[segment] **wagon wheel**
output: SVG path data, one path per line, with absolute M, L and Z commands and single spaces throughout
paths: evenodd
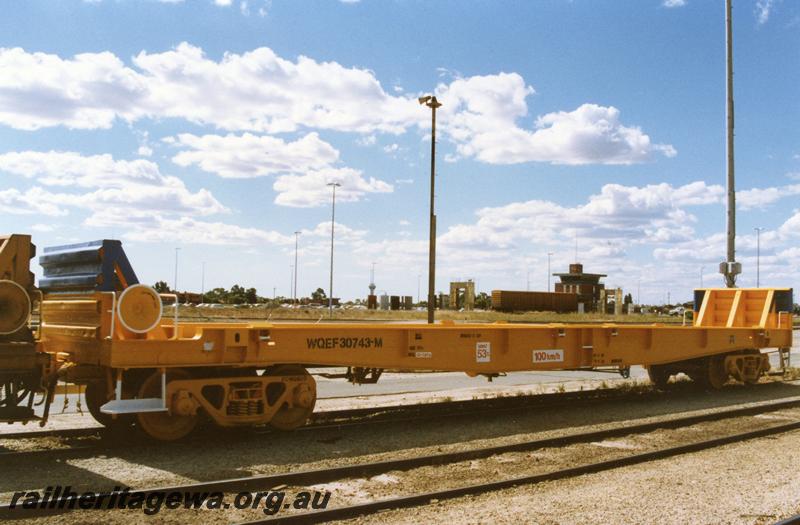
M 305 380 L 295 385 L 284 383 L 273 383 L 267 386 L 267 397 L 283 394 L 284 387 L 292 389 L 283 404 L 269 422 L 270 426 L 280 430 L 292 430 L 304 425 L 313 412 L 316 400 L 316 386 L 314 380 L 304 367 L 297 365 L 277 365 L 264 370 L 263 376 L 304 376 Z
M 650 365 L 647 370 L 649 379 L 657 388 L 661 390 L 665 389 L 668 383 L 669 379 L 671 375 L 667 369 L 663 366 L 659 365 Z
M 754 385 L 758 383 L 760 378 L 764 371 L 759 369 L 758 373 L 752 374 L 743 374 L 743 383 L 746 385 Z M 755 349 L 746 351 L 743 353 L 750 355 L 760 356 L 760 351 Z M 769 364 L 768 364 L 765 371 L 769 371 Z
M 729 375 L 725 367 L 725 356 L 715 356 L 708 359 L 707 380 L 707 384 L 714 389 L 721 389 L 727 381 Z
M 150 437 L 163 441 L 172 441 L 180 439 L 191 433 L 197 425 L 200 419 L 200 415 L 196 413 L 192 415 L 177 415 L 166 412 L 145 412 L 137 414 L 138 426 Z M 156 371 L 145 380 L 139 391 L 139 398 L 153 398 L 161 396 L 161 373 Z M 167 369 L 167 384 L 172 381 L 190 378 L 189 372 L 178 369 Z
M 112 429 L 120 429 L 132 426 L 135 421 L 135 417 L 130 414 L 122 414 L 115 417 L 100 411 L 100 407 L 115 397 L 109 396 L 107 387 L 105 381 L 92 381 L 85 386 L 84 397 L 88 410 L 95 420 L 107 428 Z M 126 385 L 123 389 L 123 397 L 128 398 L 133 397 L 132 392 L 132 388 Z

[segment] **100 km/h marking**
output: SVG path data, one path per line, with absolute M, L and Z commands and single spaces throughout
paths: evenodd
M 564 349 L 542 349 L 540 350 L 533 350 L 533 363 L 554 362 L 564 362 Z
M 362 349 L 377 348 L 382 348 L 383 342 L 381 337 L 320 337 L 316 338 L 307 338 L 307 349 L 345 349 L 358 348 Z

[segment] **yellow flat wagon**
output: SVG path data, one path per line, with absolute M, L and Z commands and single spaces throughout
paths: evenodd
M 317 385 L 305 368 L 315 365 L 348 367 L 348 378 L 355 382 L 375 382 L 383 369 L 462 371 L 473 376 L 518 371 L 618 369 L 623 372 L 633 365 L 644 365 L 655 383 L 662 385 L 674 374 L 684 372 L 695 380 L 717 389 L 731 377 L 751 384 L 770 368 L 765 348 L 787 352 L 792 343 L 792 289 L 706 289 L 696 291 L 693 321 L 685 326 L 654 324 L 467 324 L 444 322 L 432 325 L 420 324 L 181 323 L 161 301 L 175 296 L 160 296 L 152 288 L 138 283 L 117 240 L 61 247 L 44 256 L 45 277 L 40 284 L 44 294 L 40 307 L 39 350 L 60 365 L 57 374 L 63 380 L 86 386 L 86 400 L 92 414 L 105 425 L 128 425 L 134 422 L 156 439 L 175 440 L 191 432 L 204 416 L 223 426 L 269 424 L 285 430 L 304 424 L 314 409 Z

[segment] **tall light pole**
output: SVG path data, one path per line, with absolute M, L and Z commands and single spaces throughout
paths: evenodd
M 369 295 L 375 295 L 375 287 L 376 289 L 375 280 L 375 267 L 376 263 L 372 261 L 371 265 L 370 278 L 369 291 L 370 289 Z
M 422 275 L 420 274 L 418 274 L 418 278 L 417 295 L 417 303 L 419 306 L 420 299 L 421 279 Z
M 700 288 L 703 288 L 704 286 L 704 268 L 705 267 L 701 266 L 700 271 Z
M 526 291 L 530 291 L 530 271 L 528 268 L 526 275 Z
M 553 254 L 553 252 L 549 252 L 547 253 L 548 259 L 547 274 L 548 292 L 552 291 L 551 290 L 551 258 Z
M 206 262 L 204 261 L 202 262 L 201 279 L 201 303 L 204 303 L 204 284 L 205 268 Z
M 431 157 L 430 180 L 430 215 L 429 220 L 430 224 L 429 245 L 429 268 L 428 291 L 428 324 L 434 323 L 435 301 L 435 260 L 436 238 L 436 217 L 434 212 L 435 192 L 435 157 L 436 135 L 436 109 L 442 106 L 435 96 L 423 96 L 418 99 L 419 103 L 432 109 Z
M 292 297 L 292 291 L 294 280 L 295 270 L 295 266 L 292 264 L 290 264 L 290 278 L 289 299 L 293 298 Z
M 727 288 L 734 288 L 736 284 L 736 277 L 741 271 L 741 264 L 735 261 L 735 199 L 734 164 L 734 108 L 733 85 L 733 46 L 732 23 L 732 9 L 731 0 L 726 0 L 726 59 L 727 139 L 727 254 L 726 261 L 720 264 L 720 273 L 723 274 Z
M 178 252 L 179 252 L 181 248 L 177 247 L 175 249 L 175 260 L 174 277 L 174 281 L 173 292 L 177 294 L 178 288 L 177 289 L 178 278 Z
M 334 247 L 335 212 L 335 202 L 336 188 L 341 186 L 341 184 L 337 182 L 332 182 L 327 184 L 327 185 L 332 187 L 332 201 L 331 236 L 330 272 L 329 293 L 329 316 L 333 317 L 333 281 Z
M 297 284 L 298 262 L 298 242 L 299 236 L 301 232 L 299 231 L 295 231 L 295 260 L 294 265 L 295 271 L 294 269 L 293 290 L 293 295 L 294 303 L 297 304 Z
M 641 284 L 641 278 L 640 278 L 637 283 L 637 304 L 641 305 L 641 298 L 640 294 Z
M 765 229 L 760 227 L 753 228 L 757 233 L 757 280 L 756 287 L 759 288 L 760 286 L 760 233 Z

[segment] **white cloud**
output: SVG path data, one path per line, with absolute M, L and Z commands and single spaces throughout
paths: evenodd
M 722 197 L 726 194 L 725 189 L 720 185 L 708 185 L 703 181 L 697 181 L 675 188 L 672 197 L 676 206 L 706 205 L 721 202 Z M 659 187 L 663 187 L 662 183 Z
M 196 244 L 223 245 L 263 245 L 264 243 L 287 246 L 294 243 L 294 236 L 289 236 L 273 231 L 244 227 L 227 223 L 203 221 L 188 217 L 172 218 L 155 217 L 151 220 L 135 221 L 125 224 L 132 229 L 124 235 L 126 239 L 147 242 L 178 242 Z
M 15 215 L 30 215 L 63 216 L 69 213 L 62 207 L 48 198 L 48 193 L 41 188 L 35 187 L 23 192 L 13 188 L 5 190 L 0 190 L 0 212 Z
M 358 230 L 336 221 L 335 226 L 335 237 L 337 243 L 341 242 L 348 243 L 359 241 L 363 239 L 368 232 L 365 230 Z M 309 230 L 307 229 L 302 231 L 302 235 L 308 235 L 321 238 L 326 241 L 329 241 L 331 233 L 331 225 L 330 221 L 326 221 L 317 224 L 316 228 Z
M 207 58 L 200 48 L 183 43 L 172 51 L 150 54 L 143 52 L 134 58 L 134 64 L 140 69 L 150 88 L 144 103 L 150 114 L 182 118 L 202 124 L 212 124 L 224 129 L 269 132 L 293 131 L 301 127 L 370 133 L 378 131 L 399 133 L 418 114 L 412 100 L 389 96 L 370 71 L 344 67 L 334 62 L 318 62 L 302 55 L 295 62 L 281 58 L 268 48 L 259 48 L 241 55 L 228 53 L 218 62 Z
M 269 136 L 260 136 L 247 133 L 240 136 L 230 134 L 226 136 L 211 135 L 197 136 L 190 134 L 180 134 L 174 142 L 192 150 L 179 152 L 171 159 L 177 164 L 183 166 L 196 165 L 205 171 L 213 173 L 225 178 L 247 178 L 284 173 L 300 173 L 327 168 L 338 160 L 339 152 L 332 146 L 319 138 L 318 133 L 310 133 L 293 142 L 286 142 L 281 139 Z
M 51 151 L 47 152 L 24 151 L 0 154 L 0 170 L 30 178 L 35 178 L 45 185 L 93 187 L 120 187 L 127 183 L 144 184 L 160 184 L 163 180 L 156 164 L 147 160 L 115 161 L 110 154 L 85 156 L 75 152 L 67 152 Z
M 721 186 L 696 182 L 677 187 L 661 184 L 634 187 L 610 184 L 581 204 L 569 207 L 546 201 L 517 202 L 479 210 L 475 222 L 458 224 L 439 234 L 437 248 L 440 263 L 437 269 L 440 276 L 477 276 L 489 286 L 509 286 L 524 290 L 527 268 L 541 280 L 535 289 L 544 289 L 548 251 L 553 252 L 552 269 L 557 272 L 575 259 L 573 253 L 576 232 L 579 241 L 578 259 L 585 263 L 587 270 L 610 274 L 605 280 L 608 286 L 629 286 L 639 278 L 645 303 L 666 300 L 666 291 L 672 289 L 674 300 L 679 290 L 686 290 L 685 301 L 690 299 L 688 291 L 699 285 L 700 269 L 705 268 L 705 285 L 721 285 L 721 277 L 714 272 L 725 252 L 725 234 L 721 232 L 698 237 L 694 229 L 697 222 L 689 207 L 713 205 L 718 211 L 725 191 Z M 800 268 L 794 258 L 781 256 L 781 250 L 795 252 L 800 233 L 800 211 L 796 210 L 779 228 L 761 232 L 761 282 L 776 286 L 795 286 Z M 427 259 L 427 240 L 409 239 L 399 230 L 394 239 L 366 240 L 352 249 L 360 261 L 376 261 L 382 268 L 407 272 L 412 268 L 423 272 Z M 755 286 L 756 234 L 737 235 L 737 258 L 745 267 L 745 274 L 739 279 L 743 286 Z M 652 249 L 652 260 L 642 253 Z
M 202 189 L 193 192 L 178 178 L 161 174 L 156 164 L 148 160 L 140 159 L 130 161 L 116 160 L 110 155 L 83 156 L 73 152 L 44 152 L 26 151 L 0 154 L 0 171 L 32 179 L 37 183 L 59 190 L 52 191 L 36 186 L 24 192 L 14 189 L 0 191 L 0 212 L 57 217 L 65 215 L 72 209 L 88 213 L 83 222 L 83 226 L 121 229 L 125 239 L 152 242 L 173 242 L 176 238 L 188 243 L 203 244 L 265 244 L 287 245 L 293 243 L 293 238 L 273 231 L 245 227 L 234 224 L 204 220 L 199 218 L 229 212 L 208 190 Z M 38 231 L 48 231 L 40 227 L 33 227 Z
M 331 182 L 338 182 L 342 185 L 336 191 L 337 202 L 351 202 L 360 200 L 366 193 L 388 193 L 393 191 L 393 186 L 383 181 L 370 177 L 366 179 L 361 171 L 349 168 L 328 168 L 316 171 L 311 171 L 302 175 L 282 175 L 278 177 L 273 185 L 273 189 L 279 193 L 275 199 L 276 204 L 295 207 L 310 207 L 324 205 L 331 202 L 332 190 L 326 185 Z
M 270 133 L 292 132 L 302 128 L 362 133 L 361 145 L 373 145 L 375 133 L 402 133 L 415 125 L 427 130 L 429 116 L 413 97 L 386 93 L 374 72 L 301 56 L 294 61 L 282 58 L 266 47 L 239 54 L 226 53 L 218 60 L 210 59 L 200 48 L 183 42 L 170 51 L 158 53 L 139 52 L 128 66 L 110 52 L 78 54 L 69 59 L 46 53 L 30 53 L 20 48 L 0 49 L 0 124 L 30 130 L 61 125 L 78 129 L 110 128 L 118 118 L 131 123 L 143 118 L 176 118 L 231 131 Z M 538 117 L 532 130 L 516 123 L 528 114 L 527 98 L 535 92 L 517 72 L 492 75 L 458 78 L 437 88 L 437 94 L 442 101 L 441 120 L 444 136 L 456 144 L 459 155 L 494 164 L 545 162 L 565 164 L 629 164 L 647 161 L 658 154 L 674 156 L 673 146 L 655 143 L 638 127 L 621 124 L 617 108 L 585 103 L 572 111 L 551 112 Z
M 398 239 L 383 239 L 378 241 L 362 243 L 354 248 L 354 252 L 361 261 L 375 262 L 383 269 L 401 269 L 408 272 L 415 268 L 422 268 L 426 264 L 428 253 L 428 240 Z M 441 271 L 444 258 L 438 257 L 440 263 L 438 269 Z
M 140 146 L 137 150 L 137 154 L 141 156 L 149 157 L 153 155 L 153 150 L 149 146 L 143 145 L 144 146 Z
M 445 102 L 441 110 L 444 132 L 456 144 L 459 155 L 492 164 L 511 164 L 534 161 L 558 164 L 633 164 L 647 161 L 659 153 L 671 158 L 677 153 L 672 146 L 652 143 L 649 137 L 638 128 L 621 125 L 618 109 L 585 103 L 573 111 L 549 113 L 536 118 L 534 131 L 517 126 L 517 121 L 528 114 L 526 98 L 534 93 L 534 88 L 526 85 L 522 77 L 516 73 L 502 74 L 458 79 L 447 85 L 437 87 L 437 98 Z
M 130 121 L 142 116 L 141 104 L 148 91 L 146 79 L 125 66 L 112 52 L 78 54 L 70 60 L 64 60 L 55 55 L 43 53 L 28 53 L 20 48 L 6 49 L 0 47 L 0 68 L 4 73 L 0 77 L 0 123 L 19 129 L 29 130 L 60 125 L 82 129 L 109 128 L 117 117 Z
M 691 238 L 694 232 L 691 225 L 696 219 L 683 207 L 715 203 L 724 190 L 718 186 L 708 186 L 703 182 L 696 182 L 675 188 L 665 183 L 640 187 L 609 184 L 603 186 L 599 194 L 591 195 L 586 204 L 570 207 L 547 201 L 516 202 L 503 206 L 479 209 L 477 213 L 478 221 L 474 224 L 452 226 L 441 238 L 442 245 L 454 248 L 469 248 L 489 250 L 509 248 L 522 241 L 542 243 L 558 242 L 576 234 L 590 247 L 598 242 L 651 243 L 674 242 Z
M 743 210 L 747 210 L 755 208 L 764 208 L 773 203 L 783 198 L 795 195 L 800 195 L 800 184 L 794 184 L 781 187 L 757 188 L 746 190 L 740 190 L 736 192 L 736 197 L 737 207 Z
M 759 25 L 763 25 L 768 21 L 775 3 L 774 0 L 757 0 L 755 9 L 756 13 L 756 18 Z
M 800 210 L 795 210 L 793 215 L 782 224 L 778 229 L 778 233 L 785 238 L 800 238 Z
M 148 160 L 140 159 L 130 161 L 116 160 L 110 155 L 83 156 L 74 152 L 46 152 L 25 151 L 0 154 L 0 171 L 34 180 L 38 184 L 59 189 L 55 193 L 35 185 L 23 195 L 17 190 L 9 190 L 0 197 L 0 202 L 5 205 L 20 199 L 30 202 L 19 210 L 33 210 L 46 215 L 65 215 L 68 208 L 76 208 L 90 212 L 85 224 L 97 226 L 119 220 L 123 223 L 136 214 L 187 215 L 211 215 L 229 211 L 207 189 L 201 189 L 193 192 L 178 178 L 161 174 L 156 164 Z
M 214 4 L 218 6 L 225 7 L 229 6 L 232 4 L 232 0 L 214 0 Z
M 52 224 L 48 224 L 38 223 L 31 226 L 30 229 L 33 231 L 45 233 L 47 232 L 51 232 L 55 230 L 55 228 Z
M 377 139 L 375 135 L 368 135 L 366 136 L 360 137 L 356 139 L 356 143 L 361 146 L 370 146 L 375 144 Z
M 302 56 L 295 61 L 283 59 L 267 48 L 259 48 L 243 54 L 226 53 L 219 61 L 210 60 L 200 48 L 182 42 L 173 50 L 161 53 L 142 52 L 133 58 L 134 70 L 110 52 L 80 54 L 68 59 L 45 53 L 29 53 L 20 48 L 0 48 L 0 119 L 0 123 L 19 129 L 29 130 L 61 125 L 81 129 L 109 128 L 117 117 L 130 122 L 145 117 L 159 118 L 172 117 L 225 129 L 265 132 L 285 132 L 304 127 L 369 133 L 377 131 L 399 133 L 420 116 L 415 100 L 387 95 L 371 71 L 343 66 L 334 62 L 321 62 Z
M 342 202 L 359 201 L 366 193 L 387 193 L 393 191 L 393 187 L 389 184 L 374 178 L 366 179 L 360 170 L 334 166 L 339 158 L 339 152 L 315 133 L 310 133 L 292 143 L 273 137 L 248 134 L 223 136 L 207 135 L 201 137 L 183 133 L 170 142 L 193 149 L 176 154 L 172 160 L 182 166 L 197 165 L 202 169 L 226 178 L 246 178 L 281 174 L 272 186 L 278 193 L 275 202 L 280 205 L 299 207 L 310 207 L 326 204 L 329 200 L 327 182 L 340 182 L 343 186 L 336 192 Z
M 665 7 L 669 8 L 682 7 L 686 5 L 687 4 L 687 0 L 664 0 L 662 4 Z

